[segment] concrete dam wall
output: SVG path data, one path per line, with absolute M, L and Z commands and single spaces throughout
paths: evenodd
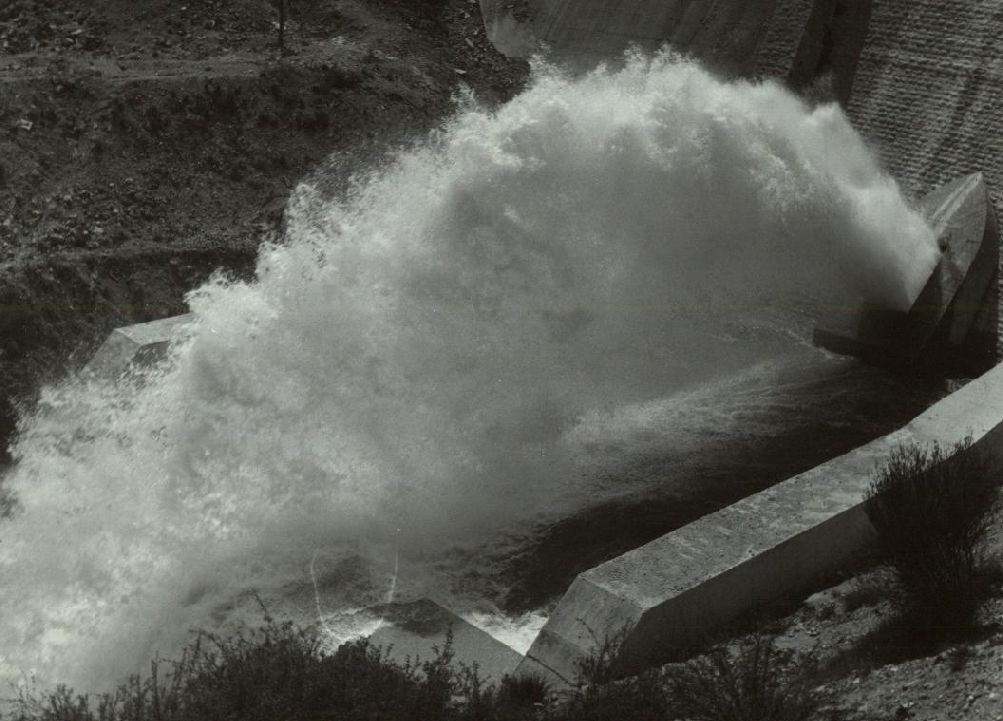
M 729 72 L 748 72 L 754 68 L 756 51 L 765 34 L 778 0 L 750 0 L 742 3 L 719 0 L 638 0 L 632 3 L 621 0 L 526 0 L 518 4 L 486 0 L 480 1 L 489 37 L 502 52 L 513 55 L 530 55 L 545 47 L 562 57 L 588 60 L 617 57 L 630 45 L 649 50 L 656 49 L 666 42 Z
M 923 193 L 959 174 L 983 171 L 997 209 L 1003 204 L 1003 9 L 1003 0 L 885 0 L 874 4 L 868 33 L 847 110 L 854 122 L 874 144 L 893 175 L 913 193 Z
M 503 53 L 527 55 L 547 49 L 556 56 L 591 60 L 616 59 L 631 43 L 649 51 L 667 44 L 730 75 L 779 78 L 802 92 L 821 82 L 831 86 L 832 95 L 844 104 L 857 127 L 871 140 L 894 176 L 917 196 L 965 173 L 983 171 L 998 209 L 1003 199 L 1003 28 L 1003 0 L 705 0 L 638 1 L 610 0 L 523 0 L 519 2 L 480 0 L 488 34 Z

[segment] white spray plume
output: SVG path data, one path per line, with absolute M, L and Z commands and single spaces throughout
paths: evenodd
M 254 283 L 213 282 L 193 294 L 191 340 L 175 348 L 171 361 L 136 386 L 71 380 L 45 390 L 40 411 L 24 419 L 14 452 L 19 464 L 6 482 L 22 504 L 15 517 L 0 523 L 0 668 L 8 680 L 36 672 L 42 679 L 94 689 L 135 670 L 157 648 L 168 654 L 187 632 L 241 590 L 306 574 L 317 550 L 346 542 L 384 544 L 400 536 L 403 556 L 434 555 L 446 539 L 483 535 L 561 504 L 574 504 L 581 470 L 573 440 L 580 419 L 671 394 L 780 351 L 791 340 L 756 323 L 866 299 L 900 309 L 909 306 L 937 259 L 934 238 L 835 105 L 811 109 L 776 84 L 721 83 L 695 65 L 662 55 L 573 80 L 543 68 L 526 91 L 497 111 L 467 109 L 437 134 L 339 200 L 326 200 L 308 185 L 298 190 L 286 243 L 263 249 Z M 745 324 L 756 331 L 737 344 L 728 329 Z

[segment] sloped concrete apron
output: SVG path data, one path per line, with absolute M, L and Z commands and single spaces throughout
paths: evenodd
M 907 443 L 951 445 L 971 434 L 974 448 L 986 449 L 999 466 L 1003 424 L 1003 366 L 998 366 L 936 404 L 900 430 L 741 501 L 579 575 L 548 621 L 516 673 L 542 672 L 561 682 L 574 683 L 578 664 L 601 640 L 626 632 L 619 661 L 626 672 L 669 660 L 673 651 L 748 610 L 802 589 L 822 574 L 836 570 L 872 542 L 875 534 L 864 510 L 864 496 L 876 468 L 885 462 L 896 447 Z

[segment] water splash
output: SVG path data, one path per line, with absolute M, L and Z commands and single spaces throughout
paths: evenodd
M 571 80 L 543 67 L 527 91 L 495 112 L 470 107 L 388 169 L 360 180 L 346 198 L 329 199 L 309 184 L 300 188 L 291 205 L 286 243 L 262 249 L 254 283 L 212 282 L 192 294 L 190 339 L 174 348 L 170 361 L 133 385 L 72 379 L 44 391 L 39 411 L 23 419 L 14 452 L 19 465 L 5 482 L 21 501 L 18 515 L 0 525 L 0 674 L 13 681 L 28 675 L 94 689 L 134 670 L 157 649 L 170 654 L 190 628 L 221 616 L 253 587 L 279 588 L 306 578 L 317 549 L 349 548 L 385 560 L 399 537 L 404 566 L 445 565 L 443 550 L 454 542 L 485 542 L 504 529 L 589 503 L 579 440 L 618 409 L 659 399 L 790 350 L 809 318 L 862 299 L 904 309 L 914 299 L 937 257 L 934 237 L 835 106 L 810 108 L 774 84 L 723 83 L 669 55 Z M 304 604 L 311 613 L 315 599 L 311 585 Z

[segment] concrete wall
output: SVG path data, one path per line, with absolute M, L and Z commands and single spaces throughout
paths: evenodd
M 982 173 L 973 173 L 940 187 L 923 198 L 919 205 L 937 235 L 942 257 L 908 313 L 870 307 L 853 310 L 846 315 L 830 314 L 824 325 L 815 329 L 813 342 L 835 352 L 858 356 L 873 363 L 888 366 L 900 371 L 927 372 L 966 377 L 981 374 L 998 363 L 998 278 L 1001 239 L 994 209 Z
M 755 74 L 763 77 L 786 78 L 790 71 L 810 18 L 813 13 L 814 0 L 778 0 L 773 14 L 767 23 L 762 42 L 756 57 Z
M 917 196 L 961 173 L 983 171 L 996 210 L 1003 209 L 1003 14 L 1003 0 L 883 0 L 874 4 L 867 43 L 861 58 L 848 111 L 855 124 L 873 144 L 890 171 L 908 191 Z M 985 325 L 1000 324 L 998 316 L 984 319 Z
M 629 625 L 620 660 L 625 672 L 671 659 L 671 652 L 754 607 L 803 589 L 822 574 L 838 568 L 873 540 L 873 532 L 862 503 L 873 472 L 901 443 L 938 443 L 948 446 L 971 434 L 977 445 L 998 456 L 1003 446 L 1003 366 L 998 366 L 936 404 L 900 430 L 737 503 L 579 575 L 552 615 L 517 672 L 544 671 L 557 681 L 574 682 L 578 664 L 602 638 L 615 636 Z
M 369 640 L 389 657 L 403 664 L 432 660 L 446 644 L 448 635 L 452 634 L 454 663 L 472 668 L 476 664 L 480 679 L 487 684 L 499 684 L 505 675 L 510 675 L 523 658 L 519 653 L 445 608 L 428 599 L 419 599 L 409 602 L 388 604 L 366 610 L 380 616 L 386 624 L 370 635 Z
M 479 0 L 489 36 L 499 49 L 510 54 L 524 55 L 538 50 L 544 44 L 560 57 L 581 57 L 592 61 L 617 58 L 631 43 L 646 49 L 656 49 L 667 42 L 677 49 L 700 57 L 714 67 L 727 72 L 748 73 L 754 68 L 757 48 L 762 40 L 777 0 L 590 0 L 523 0 L 517 4 L 506 0 Z M 513 40 L 518 25 L 527 33 L 517 41 Z M 527 40 L 531 36 L 536 43 Z
M 861 58 L 849 109 L 852 119 L 874 143 L 893 174 L 918 195 L 965 172 L 984 171 L 998 209 L 1003 201 L 1003 5 L 1003 0 L 882 0 L 874 4 L 867 43 Z
M 698 57 L 712 68 L 727 75 L 778 77 L 787 80 L 798 90 L 813 83 L 821 68 L 830 73 L 837 98 L 847 99 L 866 34 L 872 0 L 517 0 L 480 0 L 488 36 L 504 54 L 525 56 L 546 48 L 560 59 L 581 58 L 591 65 L 598 61 L 616 59 L 631 44 L 651 51 L 667 43 L 677 50 Z
M 835 94 L 844 101 L 853 120 L 875 144 L 893 174 L 914 194 L 923 194 L 961 174 L 981 170 L 986 174 L 997 209 L 1003 204 L 1003 0 L 652 0 L 480 0 L 486 26 L 504 27 L 520 40 L 509 51 L 527 55 L 546 42 L 559 52 L 584 54 L 594 60 L 617 57 L 631 41 L 652 49 L 665 42 L 732 71 L 781 78 L 800 88 L 810 84 L 820 66 L 832 70 Z

